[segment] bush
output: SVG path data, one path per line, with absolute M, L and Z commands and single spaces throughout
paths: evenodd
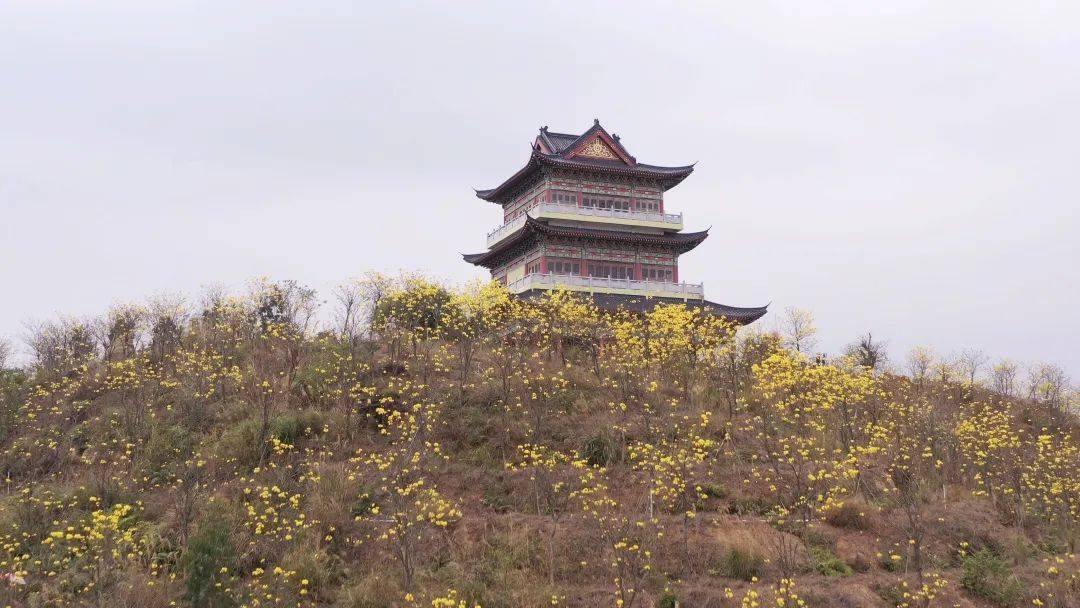
M 827 576 L 835 577 L 850 576 L 853 572 L 851 568 L 834 554 L 827 548 L 819 546 L 813 546 L 809 549 L 814 569 L 820 574 Z
M 355 518 L 362 518 L 367 516 L 372 513 L 377 505 L 372 497 L 374 490 L 366 486 L 362 486 L 360 490 L 358 500 L 354 502 L 350 510 L 350 515 Z
M 898 559 L 893 559 L 893 556 L 898 554 L 889 553 L 882 556 L 880 563 L 881 568 L 890 572 L 899 572 L 904 570 L 904 560 L 902 556 Z
M 236 555 L 230 539 L 230 525 L 222 514 L 212 511 L 201 523 L 197 531 L 189 540 L 187 548 L 181 560 L 181 567 L 185 574 L 185 599 L 196 608 L 222 608 L 234 605 L 233 600 L 223 592 L 222 588 L 227 586 L 226 580 L 235 567 Z
M 764 568 L 764 558 L 760 555 L 733 548 L 721 558 L 717 568 L 718 572 L 726 577 L 749 581 L 762 575 Z
M 772 506 L 767 500 L 755 497 L 736 496 L 729 501 L 727 512 L 732 515 L 742 516 L 753 515 L 762 516 L 767 514 Z
M 605 467 L 618 462 L 620 458 L 620 451 L 617 442 L 606 434 L 597 434 L 588 439 L 580 450 L 580 457 L 586 460 L 590 466 L 601 466 Z
M 890 606 L 901 606 L 909 603 L 910 592 L 900 585 L 882 586 L 876 590 L 878 595 Z
M 260 445 L 259 439 L 262 423 L 256 414 L 235 425 L 223 434 L 218 443 L 217 450 L 220 456 L 227 462 L 234 462 L 243 467 L 249 468 L 255 466 L 263 452 L 264 446 Z M 297 412 L 291 412 L 271 419 L 267 431 L 267 439 L 276 439 L 282 443 L 292 445 L 307 434 L 320 435 L 323 431 L 325 420 L 321 413 L 313 410 L 305 410 Z
M 1022 597 L 1024 592 L 1022 584 L 1011 572 L 1010 568 L 1000 556 L 985 548 L 962 560 L 962 568 L 961 585 L 972 595 L 989 601 L 999 606 L 1007 607 L 1017 605 Z
M 24 403 L 29 379 L 25 373 L 18 370 L 8 370 L 0 368 L 0 441 L 5 441 L 18 421 L 17 416 L 18 407 Z
M 216 451 L 219 458 L 225 462 L 235 463 L 240 466 L 249 468 L 254 466 L 258 461 L 261 452 L 258 443 L 258 437 L 261 424 L 257 418 L 251 417 L 234 425 L 223 433 L 216 446 Z
M 499 512 L 506 512 L 510 510 L 512 497 L 512 493 L 511 489 L 503 478 L 499 477 L 495 477 L 483 485 L 483 492 L 482 503 L 487 507 Z
M 311 409 L 280 416 L 271 421 L 270 435 L 284 444 L 295 445 L 299 439 L 309 433 L 316 435 L 322 434 L 324 423 L 323 415 L 319 412 Z
M 727 498 L 728 494 L 727 490 L 723 485 L 715 484 L 704 484 L 701 489 L 702 493 L 708 498 L 721 499 Z
M 674 594 L 666 593 L 657 601 L 656 608 L 677 608 L 681 605 L 678 599 Z
M 859 530 L 866 530 L 868 527 L 867 519 L 862 515 L 863 506 L 855 503 L 845 503 L 840 506 L 832 509 L 825 515 L 826 522 L 834 527 L 841 528 Z
M 340 582 L 342 575 L 342 571 L 339 559 L 327 553 L 325 549 L 319 547 L 314 544 L 309 543 L 293 547 L 282 557 L 282 563 L 287 570 L 296 572 L 296 579 L 309 581 L 308 591 L 317 597 L 324 594 Z
M 142 463 L 143 475 L 147 477 L 154 483 L 166 483 L 170 478 L 170 471 L 190 453 L 193 443 L 193 438 L 185 427 L 178 425 L 164 425 L 155 423 L 151 428 L 149 436 L 140 452 Z

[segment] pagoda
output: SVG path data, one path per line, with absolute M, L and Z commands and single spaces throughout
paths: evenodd
M 693 165 L 667 167 L 640 163 L 626 150 L 618 135 L 610 134 L 597 121 L 581 135 L 551 132 L 543 126 L 532 144 L 527 164 L 496 188 L 476 191 L 477 197 L 502 206 L 503 224 L 487 235 L 487 252 L 463 255 L 466 261 L 490 270 L 492 277 L 520 297 L 531 298 L 557 287 L 589 294 L 601 308 L 644 311 L 659 303 L 680 303 L 700 307 L 744 325 L 765 315 L 767 307 L 734 307 L 705 300 L 703 285 L 679 281 L 678 257 L 703 243 L 709 231 L 683 232 L 683 215 L 666 210 L 664 194 L 692 173 Z

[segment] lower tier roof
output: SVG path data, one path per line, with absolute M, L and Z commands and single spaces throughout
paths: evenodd
M 726 318 L 741 325 L 747 325 L 759 319 L 767 313 L 768 305 L 759 307 L 736 307 L 704 300 L 672 297 L 649 297 L 621 294 L 574 292 L 590 299 L 602 310 L 616 310 L 621 308 L 630 312 L 649 312 L 657 305 L 666 304 L 684 304 L 689 307 L 704 309 L 712 313 Z M 515 294 L 515 297 L 526 299 L 539 298 L 548 291 L 534 289 Z
M 497 266 L 507 257 L 506 252 L 541 239 L 559 239 L 563 240 L 586 239 L 607 243 L 614 242 L 667 248 L 678 254 L 689 252 L 708 237 L 708 230 L 690 233 L 680 232 L 668 232 L 659 234 L 645 233 L 621 230 L 609 230 L 581 227 L 553 225 L 545 220 L 527 217 L 521 228 L 511 236 L 504 239 L 486 252 L 471 254 L 463 254 L 464 261 L 491 269 Z

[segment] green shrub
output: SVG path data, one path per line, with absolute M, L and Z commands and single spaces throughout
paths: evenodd
M 0 369 L 0 441 L 5 441 L 15 427 L 18 421 L 17 415 L 18 409 L 25 401 L 29 379 L 25 372 L 17 370 Z
M 676 596 L 670 593 L 666 593 L 660 597 L 656 604 L 657 608 L 679 608 L 681 604 Z
M 365 486 L 361 488 L 359 498 L 353 505 L 350 510 L 351 515 L 355 518 L 362 518 L 372 513 L 376 507 L 376 503 L 372 497 L 374 490 Z
M 729 502 L 727 510 L 729 514 L 741 516 L 754 515 L 761 516 L 767 514 L 772 507 L 769 501 L 761 498 L 740 496 L 736 496 Z
M 617 442 L 609 436 L 605 434 L 597 434 L 588 439 L 579 452 L 581 458 L 585 459 L 590 466 L 603 466 L 605 467 L 618 462 L 620 458 L 620 451 Z
M 834 546 L 834 540 L 827 535 L 813 529 L 806 529 L 799 532 L 798 537 L 809 547 L 822 547 L 830 549 Z
M 510 510 L 511 506 L 512 494 L 511 489 L 507 484 L 505 480 L 500 477 L 495 477 L 489 482 L 484 484 L 482 502 L 485 506 L 499 512 L 505 512 Z
M 723 485 L 717 484 L 704 484 L 701 489 L 702 493 L 708 498 L 723 499 L 728 496 L 728 491 Z
M 184 458 L 192 449 L 193 439 L 189 431 L 184 426 L 155 424 L 151 427 L 150 434 L 140 452 L 140 457 L 144 476 L 148 477 L 152 483 L 166 483 L 170 478 L 170 470 L 174 468 L 177 463 L 183 462 Z
M 1061 555 L 1067 553 L 1068 547 L 1066 543 L 1059 542 L 1059 539 L 1053 537 L 1049 537 L 1041 540 L 1036 546 L 1038 550 L 1053 555 Z
M 986 549 L 982 549 L 974 554 L 963 559 L 962 568 L 961 585 L 972 595 L 989 601 L 999 606 L 1006 607 L 1017 605 L 1024 594 L 1023 584 L 1013 575 L 1007 563 L 998 555 Z
M 888 586 L 883 586 L 876 589 L 877 594 L 890 606 L 901 606 L 909 603 L 910 593 L 905 587 L 898 585 L 892 585 Z
M 216 450 L 220 458 L 226 462 L 235 463 L 243 467 L 251 467 L 258 463 L 260 452 L 258 444 L 258 437 L 261 424 L 257 418 L 253 417 L 243 420 L 229 428 L 222 435 L 216 444 Z
M 892 559 L 892 554 L 886 554 L 881 558 L 880 565 L 884 570 L 891 572 L 899 572 L 904 570 L 904 560 L 902 559 L 896 560 Z
M 295 445 L 299 439 L 308 434 L 317 435 L 323 433 L 324 419 L 320 412 L 312 410 L 303 410 L 305 411 L 294 412 L 277 417 L 271 421 L 270 435 L 283 443 Z
M 325 549 L 311 543 L 306 543 L 292 548 L 283 556 L 281 561 L 286 570 L 296 572 L 296 580 L 309 580 L 308 587 L 309 592 L 317 596 L 325 593 L 339 583 L 342 577 L 342 570 L 339 558 L 329 555 Z
M 265 446 L 258 445 L 262 422 L 256 414 L 236 424 L 223 434 L 218 443 L 217 450 L 220 456 L 227 462 L 233 462 L 243 467 L 254 467 L 258 462 Z M 271 419 L 267 431 L 267 439 L 275 438 L 279 441 L 294 446 L 298 440 L 308 434 L 319 435 L 323 432 L 324 418 L 321 413 L 313 410 L 306 410 L 297 412 L 291 412 Z
M 761 555 L 733 548 L 722 557 L 716 569 L 718 573 L 726 577 L 749 581 L 756 577 L 760 577 L 763 573 L 765 560 Z
M 827 548 L 820 546 L 811 546 L 809 550 L 813 564 L 814 569 L 820 574 L 827 576 L 837 577 L 850 576 L 853 570 Z
M 236 559 L 235 551 L 230 538 L 230 524 L 223 515 L 212 510 L 203 520 L 195 533 L 189 540 L 186 550 L 181 559 L 181 567 L 185 575 L 185 599 L 196 608 L 226 608 L 234 605 L 233 601 L 223 590 L 227 585 L 228 573 L 234 571 Z

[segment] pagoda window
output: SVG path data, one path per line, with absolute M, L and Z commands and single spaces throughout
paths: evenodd
M 566 206 L 578 206 L 578 193 L 565 191 L 553 191 L 552 201 L 556 204 Z
M 622 211 L 630 212 L 631 206 L 631 202 L 629 198 L 587 194 L 583 196 L 582 206 L 588 208 Z
M 642 266 L 641 270 L 642 274 L 642 280 L 658 282 L 673 282 L 673 270 L 671 267 L 659 266 Z
M 526 266 L 525 274 L 538 274 L 540 271 L 541 265 L 539 260 L 528 263 Z
M 632 265 L 627 265 L 604 263 L 590 263 L 588 266 L 588 272 L 590 277 L 622 279 L 634 279 L 634 270 Z
M 636 209 L 641 212 L 658 213 L 660 212 L 660 201 L 649 199 L 640 199 L 636 200 Z
M 580 262 L 568 260 L 549 259 L 547 265 L 549 273 L 556 275 L 569 275 L 580 276 Z

